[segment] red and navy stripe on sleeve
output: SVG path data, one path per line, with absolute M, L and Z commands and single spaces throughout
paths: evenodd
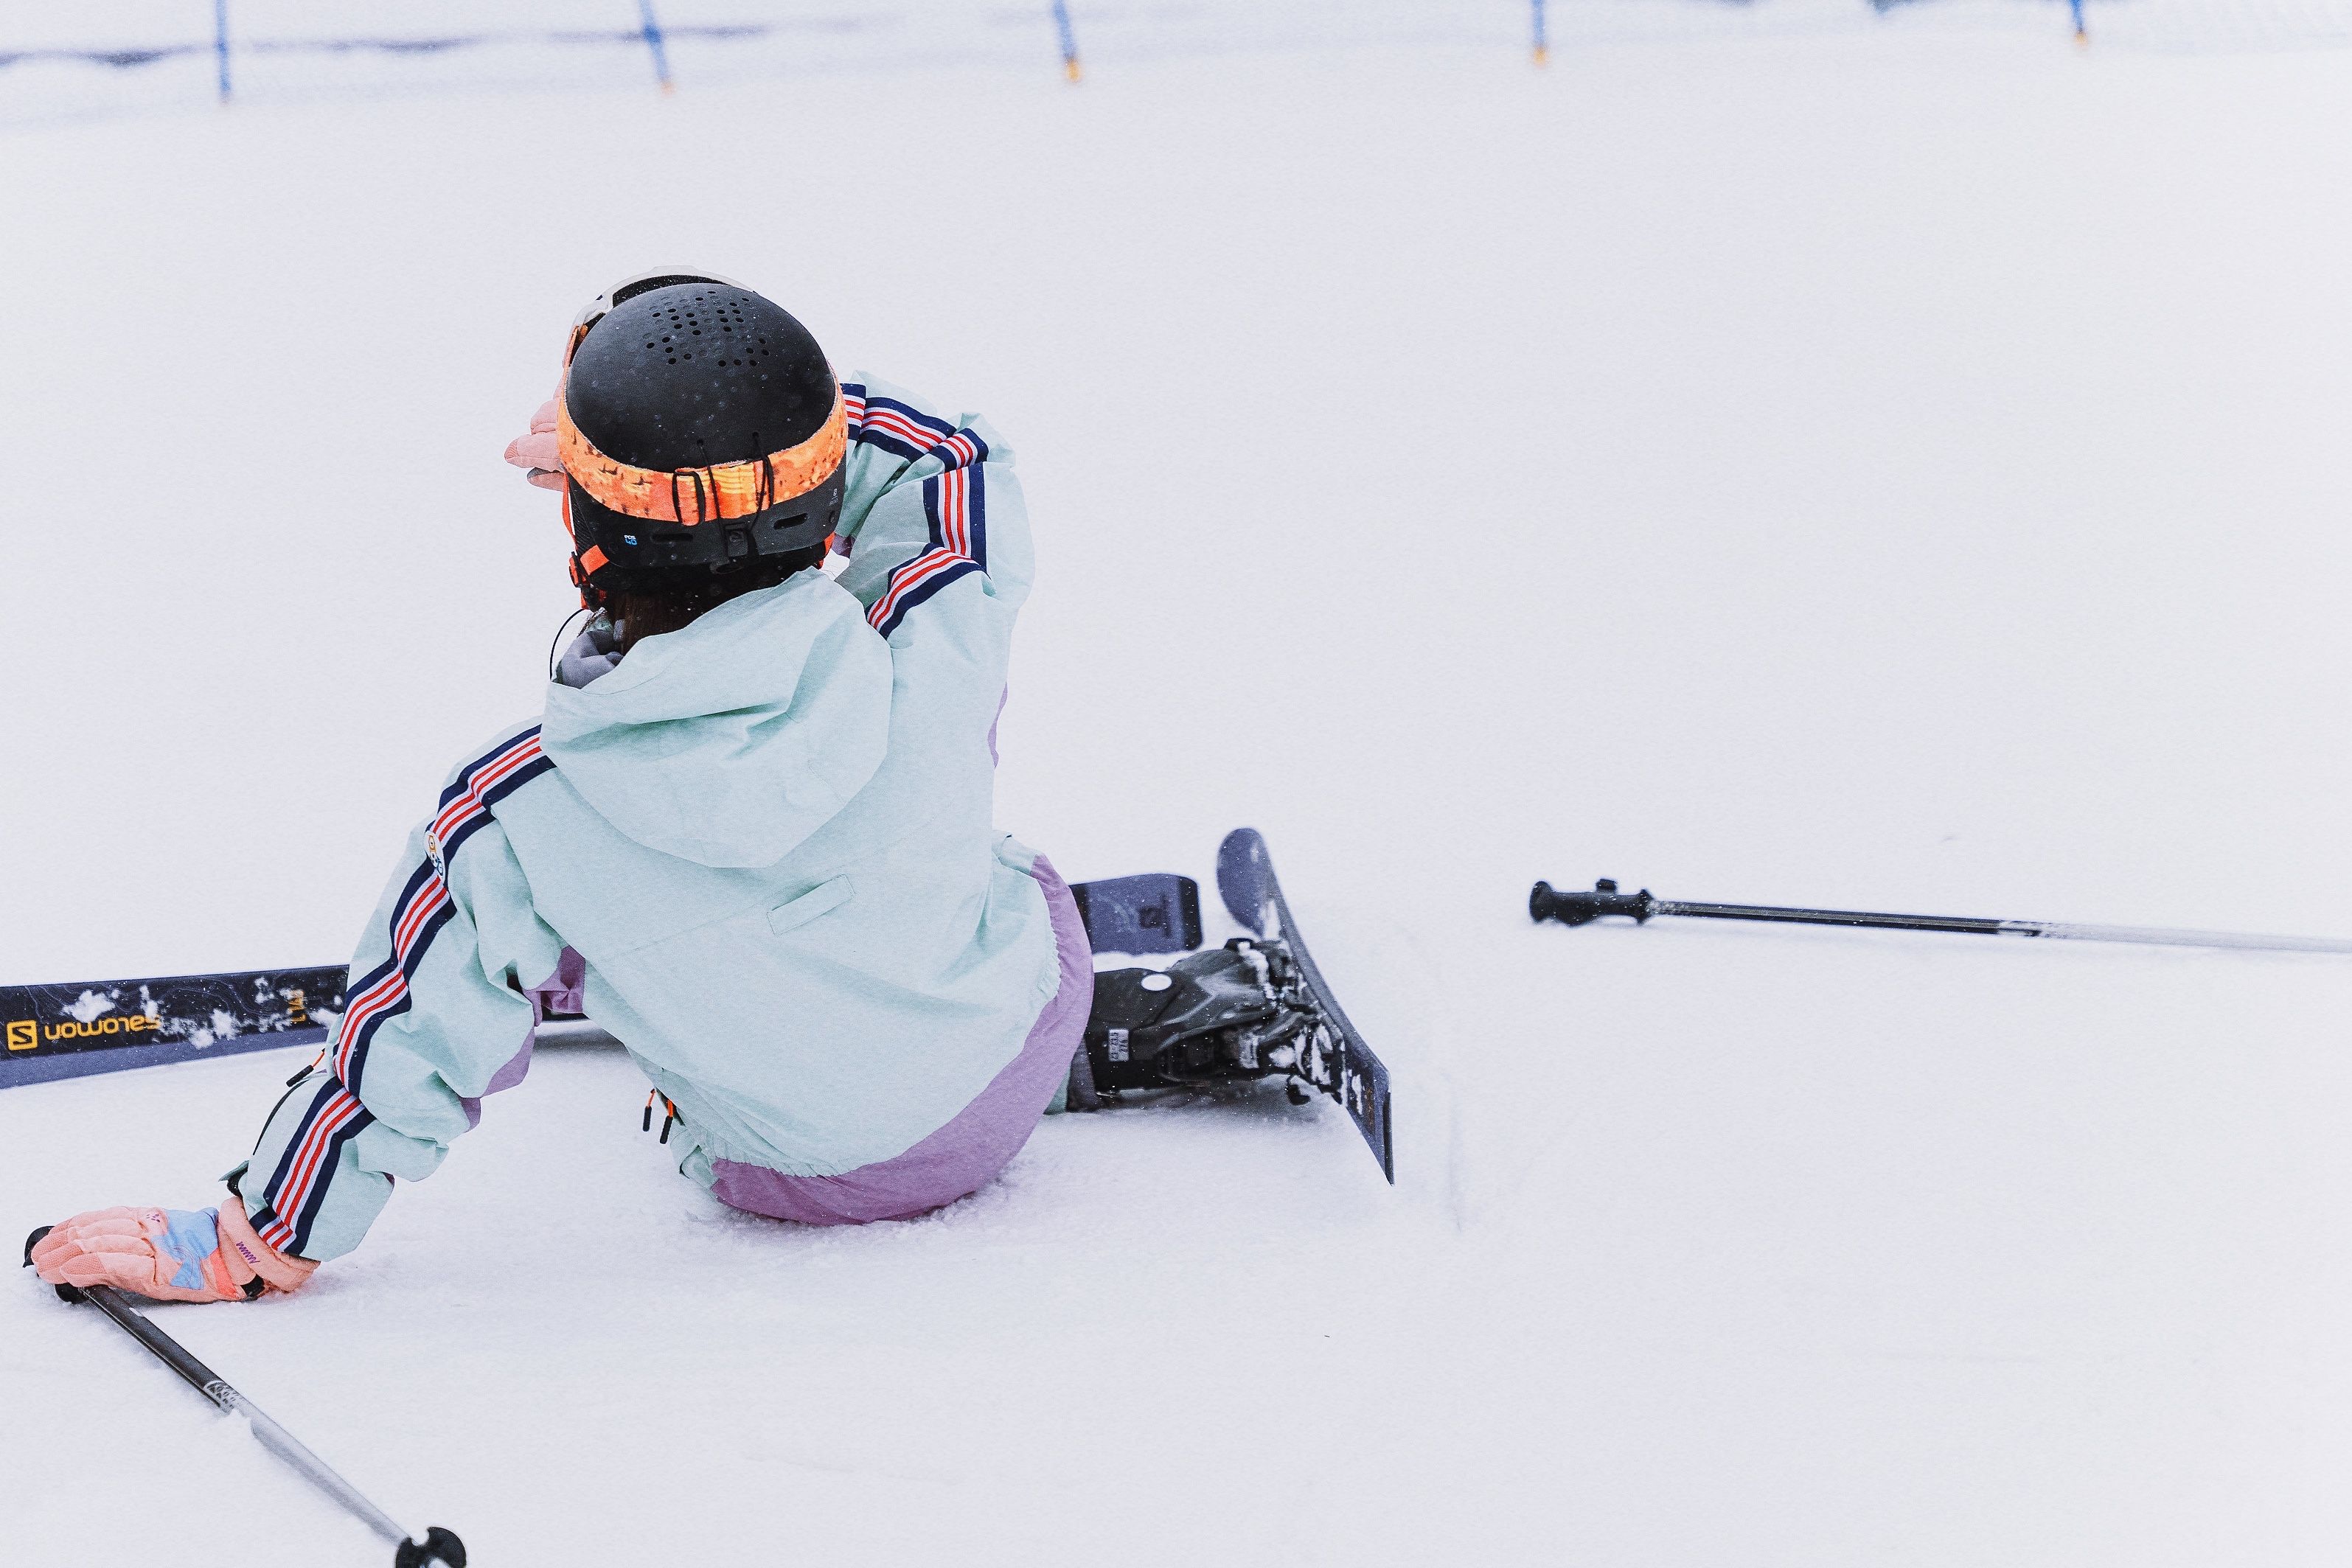
M 922 480 L 921 497 L 928 527 L 929 547 L 889 573 L 884 592 L 868 610 L 868 621 L 886 638 L 897 630 L 909 612 L 962 576 L 986 570 L 988 549 L 985 463 L 990 452 L 985 441 L 969 427 L 960 428 L 900 401 L 870 394 L 863 384 L 848 383 L 842 389 L 853 439 L 907 460 L 937 457 L 942 471 Z
M 299 1253 L 307 1243 L 342 1148 L 375 1120 L 358 1098 L 373 1041 L 385 1020 L 411 1009 L 410 983 L 436 936 L 457 913 L 444 875 L 457 849 L 490 820 L 490 806 L 554 766 L 541 749 L 539 727 L 531 727 L 467 766 L 443 792 L 426 836 L 427 854 L 395 898 L 388 926 L 390 954 L 351 988 L 329 1074 L 320 1083 L 268 1181 L 255 1196 L 263 1206 L 252 1215 L 257 1232 L 275 1248 Z
M 923 500 L 931 542 L 970 559 L 984 570 L 988 563 L 985 514 L 985 469 L 976 465 L 950 469 L 923 481 Z
M 376 1031 L 385 1019 L 409 1008 L 409 982 L 434 937 L 455 915 L 455 905 L 431 857 L 416 867 L 395 904 L 389 926 L 391 947 L 387 957 L 352 988 L 338 1035 L 334 1056 L 334 1072 L 343 1082 L 356 1085 Z
M 869 393 L 862 384 L 847 383 L 842 389 L 851 438 L 910 461 L 925 456 L 938 456 L 949 469 L 971 467 L 986 460 L 989 450 L 984 441 L 969 427 L 960 428 L 900 401 Z
M 981 567 L 967 556 L 934 544 L 889 572 L 885 591 L 868 610 L 867 620 L 886 640 L 896 631 L 911 610 L 937 594 L 957 579 L 981 571 Z
M 275 1171 L 259 1196 L 263 1206 L 249 1216 L 258 1236 L 275 1249 L 299 1255 L 308 1240 L 344 1146 L 373 1122 L 373 1116 L 335 1076 L 324 1078 L 289 1142 Z
M 335 1051 L 335 1075 L 355 1092 L 362 1090 L 367 1051 L 383 1022 L 410 1008 L 409 985 L 432 940 L 456 912 L 444 875 L 457 848 L 490 820 L 490 805 L 554 766 L 541 748 L 539 727 L 533 726 L 464 768 L 443 792 L 426 837 L 427 860 L 417 867 L 394 905 L 388 930 L 390 949 L 385 959 L 352 987 Z

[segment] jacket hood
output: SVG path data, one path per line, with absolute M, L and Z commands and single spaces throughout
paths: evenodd
M 585 802 L 623 835 L 655 850 L 714 868 L 758 868 L 776 863 L 835 816 L 874 777 L 887 748 L 893 686 L 891 654 L 866 623 L 857 601 L 820 571 L 809 570 L 708 612 L 677 632 L 645 638 L 614 668 L 581 689 L 551 684 L 542 721 L 541 747 Z

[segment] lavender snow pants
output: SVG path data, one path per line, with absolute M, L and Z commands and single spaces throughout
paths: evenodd
M 732 1207 L 776 1218 L 824 1226 L 910 1218 L 955 1201 L 986 1185 L 1018 1153 L 1067 1076 L 1093 1005 L 1093 967 L 1090 944 L 1069 888 L 1042 853 L 1033 868 L 1047 904 L 1060 958 L 1060 985 L 1035 1022 L 1022 1050 L 957 1117 L 898 1155 L 832 1176 L 788 1176 L 757 1165 L 720 1159 L 712 1161 L 714 1195 Z

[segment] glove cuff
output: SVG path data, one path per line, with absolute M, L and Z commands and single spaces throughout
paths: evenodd
M 315 1261 L 278 1251 L 259 1238 L 245 1212 L 242 1198 L 233 1191 L 218 1211 L 219 1247 L 217 1255 L 236 1291 L 250 1299 L 269 1289 L 290 1292 L 305 1285 L 320 1265 Z

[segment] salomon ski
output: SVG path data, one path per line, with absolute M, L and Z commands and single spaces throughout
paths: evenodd
M 340 1019 L 347 979 L 346 966 L 37 985 L 0 985 L 0 1030 L 5 1030 L 5 1051 L 0 1051 L 0 1089 L 43 1081 L 164 1064 L 255 1050 L 324 1042 Z M 1191 877 L 1156 873 L 1075 884 L 1072 889 L 1096 951 L 1145 955 L 1191 951 L 1202 942 L 1198 888 Z M 551 1009 L 550 1019 L 577 1019 L 577 1013 Z
M 0 1030 L 5 1030 L 5 1052 L 0 1052 L 0 1087 L 251 1051 L 325 1041 L 342 1008 L 347 968 L 333 967 L 45 985 L 0 986 Z

